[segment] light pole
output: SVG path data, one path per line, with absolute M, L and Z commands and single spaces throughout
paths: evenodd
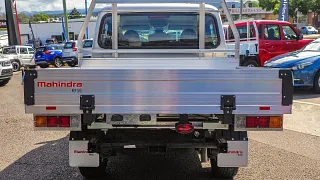
M 69 29 L 68 24 L 67 10 L 66 5 L 66 0 L 63 0 L 63 4 L 64 18 L 65 22 L 64 20 L 65 25 L 66 35 L 67 39 L 69 39 L 69 32 L 68 27 Z
M 86 17 L 88 12 L 87 5 L 87 0 L 85 0 L 85 11 Z M 88 36 L 88 26 L 86 29 L 86 39 L 90 38 Z

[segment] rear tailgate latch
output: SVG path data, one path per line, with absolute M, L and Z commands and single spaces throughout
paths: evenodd
M 95 108 L 95 96 L 93 95 L 81 95 L 80 98 L 80 110 L 83 110 L 83 124 L 86 125 L 91 125 L 95 120 L 95 115 L 92 114 L 92 112 Z
M 221 98 L 221 110 L 223 110 L 224 117 L 223 120 L 223 124 L 232 124 L 233 122 L 233 114 L 232 116 L 233 110 L 236 110 L 236 96 L 232 95 L 222 95 Z

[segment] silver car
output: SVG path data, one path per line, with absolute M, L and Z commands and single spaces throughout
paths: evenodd
M 2 57 L 0 57 L 0 87 L 6 85 L 10 80 L 13 75 L 13 69 L 10 59 Z
M 35 51 L 32 47 L 28 46 L 6 46 L 8 47 L 3 47 L 2 53 L 3 57 L 10 59 L 13 67 L 13 71 L 15 72 L 20 70 L 21 67 L 29 65 L 32 65 L 32 59 L 34 55 Z

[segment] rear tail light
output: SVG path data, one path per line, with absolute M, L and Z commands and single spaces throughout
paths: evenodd
M 49 55 L 50 53 L 50 51 L 48 50 L 44 52 L 45 54 Z
M 282 128 L 282 117 L 278 117 L 262 116 L 247 116 L 246 119 L 246 124 L 245 122 L 246 128 Z
M 37 127 L 47 127 L 47 117 L 45 116 L 36 116 L 34 120 L 34 126 Z
M 191 124 L 177 124 L 175 128 L 178 133 L 183 134 L 189 134 L 193 132 L 194 130 L 194 126 Z
M 73 43 L 72 45 L 72 49 L 75 53 L 77 50 L 77 48 L 75 43 Z
M 70 117 L 68 116 L 35 116 L 34 121 L 34 126 L 37 127 L 70 127 Z
M 283 123 L 282 122 L 282 117 L 270 117 L 270 121 L 269 126 L 271 128 L 281 128 Z

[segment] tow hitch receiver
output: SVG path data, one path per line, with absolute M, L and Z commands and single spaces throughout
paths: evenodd
M 194 131 L 194 127 L 188 120 L 188 114 L 180 114 L 179 121 L 179 122 L 175 124 L 175 128 L 178 133 L 183 134 L 189 134 L 193 132 Z

